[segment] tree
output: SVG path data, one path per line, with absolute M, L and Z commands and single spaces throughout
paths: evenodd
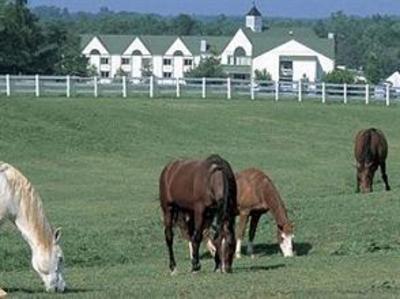
M 261 70 L 255 70 L 255 79 L 258 81 L 271 81 L 272 79 L 271 75 L 265 68 L 260 71 Z
M 26 0 L 17 0 L 14 2 L 8 2 L 2 6 L 2 12 L 0 38 L 0 72 L 16 74 L 21 73 L 32 73 L 36 72 L 35 67 L 35 60 L 46 52 L 45 45 L 43 45 L 44 37 L 36 18 L 29 10 L 26 5 Z
M 171 27 L 173 32 L 178 35 L 191 35 L 195 33 L 196 20 L 192 19 L 189 15 L 184 14 L 180 14 L 180 15 L 173 19 L 171 23 Z
M 352 84 L 355 82 L 355 78 L 354 74 L 347 70 L 337 69 L 336 69 L 324 76 L 323 81 L 329 83 L 344 84 L 344 83 L 348 84 Z
M 185 77 L 192 77 L 197 78 L 206 77 L 221 78 L 226 77 L 226 73 L 224 72 L 222 67 L 220 63 L 220 60 L 212 56 L 204 58 L 200 61 L 200 62 L 198 66 L 185 73 Z

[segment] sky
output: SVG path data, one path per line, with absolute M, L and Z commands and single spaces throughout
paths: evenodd
M 230 15 L 245 15 L 252 6 L 252 0 L 29 0 L 30 6 L 49 5 L 68 8 L 71 11 L 78 11 L 97 12 L 99 8 L 105 6 L 114 11 L 133 11 L 143 13 L 152 13 L 164 15 L 177 15 L 181 13 L 201 15 L 217 15 L 221 14 Z M 257 0 L 256 3 L 263 16 L 303 18 L 316 18 L 329 16 L 333 12 L 341 10 L 348 14 L 362 16 L 377 14 L 387 14 L 400 16 L 400 0 Z

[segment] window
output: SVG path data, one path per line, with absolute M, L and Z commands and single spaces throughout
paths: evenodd
M 184 59 L 184 65 L 187 66 L 192 66 L 193 60 L 191 59 Z
M 100 54 L 99 50 L 95 49 L 93 49 L 90 53 L 90 55 L 100 55 Z
M 109 64 L 109 58 L 105 57 L 102 57 L 100 61 L 101 64 Z
M 100 75 L 101 75 L 102 78 L 109 78 L 110 77 L 110 73 L 108 72 L 107 72 L 102 71 Z
M 172 73 L 170 72 L 163 72 L 163 77 L 166 78 L 171 78 L 172 77 Z
M 163 59 L 163 64 L 166 65 L 171 65 L 172 63 L 171 59 Z
M 124 65 L 129 65 L 130 63 L 130 59 L 128 58 L 121 58 L 121 64 Z

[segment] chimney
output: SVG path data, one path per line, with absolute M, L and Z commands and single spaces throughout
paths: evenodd
M 200 52 L 202 53 L 206 53 L 208 49 L 207 48 L 207 41 L 205 40 L 201 40 L 200 45 Z

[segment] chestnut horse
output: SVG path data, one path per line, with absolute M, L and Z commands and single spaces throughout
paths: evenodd
M 219 269 L 223 272 L 231 272 L 236 243 L 234 227 L 236 207 L 236 184 L 234 174 L 228 162 L 217 155 L 212 155 L 204 160 L 177 160 L 170 163 L 164 168 L 160 176 L 160 202 L 163 213 L 165 230 L 165 238 L 169 255 L 169 265 L 172 275 L 176 272 L 176 264 L 173 251 L 173 227 L 179 215 L 183 215 L 187 219 L 188 231 L 193 245 L 192 272 L 200 271 L 199 252 L 199 247 L 202 240 L 204 229 L 210 227 L 215 217 L 216 223 L 214 242 L 216 247 L 215 262 L 215 270 Z
M 277 232 L 278 242 L 282 252 L 285 257 L 293 256 L 293 247 L 292 243 L 293 233 L 293 226 L 288 218 L 285 206 L 276 188 L 268 176 L 259 169 L 251 168 L 236 174 L 237 194 L 237 214 L 239 214 L 239 225 L 236 231 L 237 240 L 236 251 L 236 257 L 240 258 L 241 243 L 243 239 L 246 226 L 249 218 L 251 217 L 249 235 L 249 242 L 247 248 L 247 253 L 253 256 L 253 242 L 258 222 L 261 216 L 271 210 L 277 226 Z M 192 258 L 192 246 L 187 232 L 188 228 L 187 220 L 184 216 L 180 216 L 179 225 L 183 235 L 189 242 L 189 247 L 190 255 Z M 213 256 L 215 249 L 209 237 L 211 228 L 207 228 L 204 235 L 207 242 L 207 248 Z
M 247 247 L 247 253 L 253 256 L 253 242 L 258 222 L 261 216 L 270 210 L 276 222 L 278 242 L 285 257 L 293 256 L 292 242 L 293 234 L 293 226 L 288 218 L 286 209 L 278 191 L 269 177 L 259 169 L 251 168 L 242 171 L 236 174 L 237 192 L 237 201 L 239 216 L 239 225 L 236 232 L 237 238 L 236 256 L 240 258 L 241 242 L 243 239 L 246 226 L 248 220 L 250 217 L 249 241 Z
M 385 184 L 385 189 L 389 192 L 390 187 L 388 183 L 388 178 L 386 172 L 386 162 L 385 162 L 388 152 L 388 143 L 382 131 L 374 128 L 369 128 L 358 132 L 356 136 L 354 152 L 356 161 L 357 175 L 357 183 L 356 192 L 360 192 L 360 186 L 362 192 L 372 192 L 373 178 L 376 170 L 380 166 L 382 177 Z

